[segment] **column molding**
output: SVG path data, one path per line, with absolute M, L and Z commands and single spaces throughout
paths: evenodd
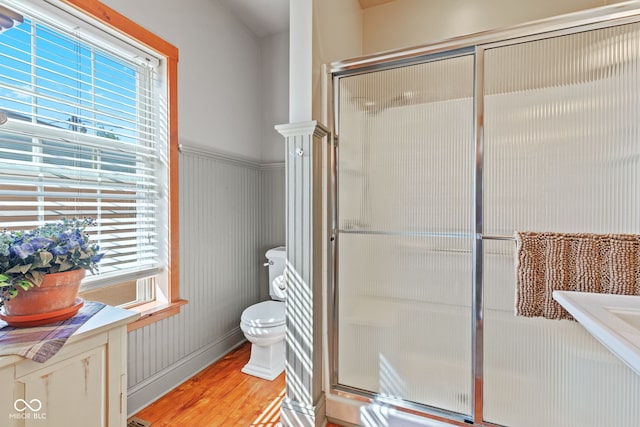
M 323 318 L 322 287 L 323 224 L 322 183 L 323 150 L 328 149 L 327 138 L 329 131 L 315 121 L 308 121 L 275 126 L 276 130 L 285 137 L 286 223 L 286 237 L 287 259 L 285 273 L 288 294 L 286 304 L 286 395 L 281 408 L 281 425 L 288 427 L 320 427 L 326 425 L 325 396 L 322 387 L 322 322 Z

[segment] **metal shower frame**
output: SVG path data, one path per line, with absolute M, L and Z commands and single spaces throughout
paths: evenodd
M 631 1 L 546 19 L 501 30 L 485 32 L 463 37 L 459 37 L 406 49 L 390 51 L 332 63 L 327 69 L 329 88 L 327 92 L 330 124 L 333 137 L 329 169 L 331 180 L 329 200 L 330 243 L 328 305 L 330 393 L 362 402 L 383 402 L 403 411 L 420 414 L 429 418 L 444 419 L 465 425 L 488 426 L 498 425 L 484 421 L 483 411 L 484 355 L 483 296 L 483 240 L 510 240 L 508 236 L 488 236 L 483 234 L 483 216 L 484 82 L 484 54 L 488 49 L 605 28 L 640 22 L 640 1 Z M 474 167 L 473 174 L 472 317 L 472 399 L 471 414 L 462 414 L 430 406 L 384 397 L 375 393 L 338 383 L 338 285 L 337 273 L 338 269 L 339 231 L 337 227 L 339 187 L 337 169 L 339 150 L 339 80 L 344 77 L 455 57 L 464 55 L 474 55 Z

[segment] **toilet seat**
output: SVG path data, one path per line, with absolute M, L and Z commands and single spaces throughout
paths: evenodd
M 252 305 L 244 310 L 241 316 L 241 322 L 248 326 L 255 328 L 272 328 L 284 325 L 285 323 L 285 303 L 277 301 L 265 301 Z

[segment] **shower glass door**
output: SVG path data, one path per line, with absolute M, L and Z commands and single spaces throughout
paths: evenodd
M 484 87 L 484 235 L 511 236 L 516 231 L 549 231 L 565 233 L 640 233 L 640 120 L 640 24 L 635 23 L 518 43 L 513 42 L 489 48 L 484 53 L 485 76 Z M 512 241 L 487 241 L 484 245 L 484 420 L 503 425 L 525 427 L 550 426 L 636 426 L 640 417 L 640 401 L 640 378 L 601 345 L 578 322 L 514 316 L 515 284 L 514 254 L 515 246 Z
M 338 309 L 337 381 L 340 387 L 464 414 L 471 413 L 471 366 L 472 232 L 474 131 L 473 127 L 474 55 L 461 55 L 339 78 L 339 138 L 337 162 L 338 201 L 336 222 L 337 248 L 336 286 Z

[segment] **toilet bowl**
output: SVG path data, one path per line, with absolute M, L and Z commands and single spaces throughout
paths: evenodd
M 250 361 L 242 368 L 242 372 L 272 381 L 285 369 L 285 303 L 278 301 L 266 301 L 251 306 L 242 313 L 240 327 L 248 341 L 252 342 Z
M 240 327 L 246 338 L 252 344 L 250 361 L 242 368 L 242 372 L 271 381 L 283 372 L 285 365 L 285 353 L 286 315 L 285 311 L 286 285 L 283 274 L 285 266 L 285 247 L 279 247 L 268 250 L 266 254 L 269 268 L 269 292 L 271 300 L 258 303 L 246 308 L 241 315 Z

